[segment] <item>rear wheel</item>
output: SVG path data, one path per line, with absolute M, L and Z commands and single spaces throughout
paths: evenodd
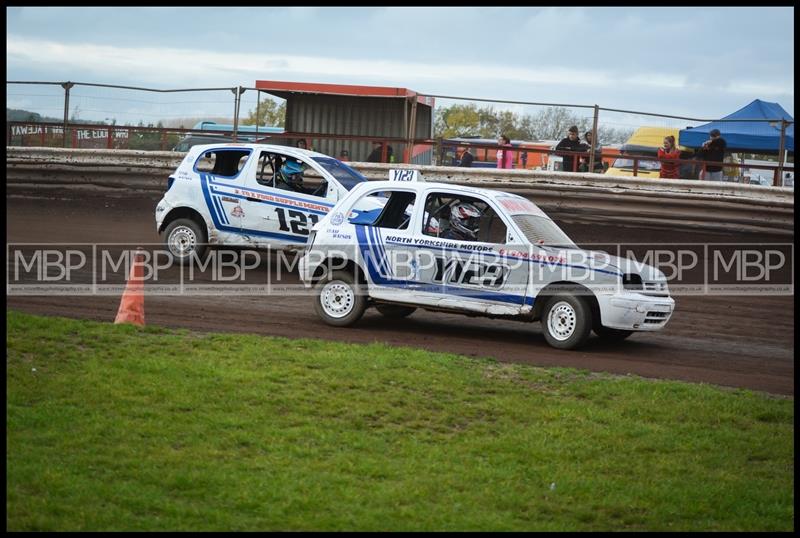
M 545 306 L 541 319 L 544 336 L 550 346 L 561 349 L 573 349 L 581 346 L 586 342 L 592 327 L 591 309 L 587 303 L 582 297 L 571 294 L 560 294 L 550 298 Z
M 388 318 L 397 319 L 404 318 L 416 311 L 417 307 L 412 307 L 400 305 L 379 304 L 375 307 L 381 314 Z
M 596 335 L 603 340 L 612 342 L 617 341 L 621 341 L 632 335 L 634 331 L 615 329 L 606 327 L 599 325 L 593 329 Z
M 182 265 L 188 265 L 195 258 L 201 261 L 207 250 L 207 241 L 204 229 L 192 219 L 184 218 L 180 218 L 173 221 L 167 226 L 162 235 L 165 244 L 173 259 Z
M 322 279 L 315 287 L 314 309 L 324 322 L 333 326 L 349 326 L 355 324 L 362 316 L 366 307 L 366 298 L 352 273 L 341 271 L 335 271 L 327 278 Z

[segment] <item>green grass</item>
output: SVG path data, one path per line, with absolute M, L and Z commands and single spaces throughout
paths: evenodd
M 596 374 L 570 369 L 546 369 L 375 344 L 363 346 L 319 341 L 189 332 L 39 317 L 9 311 L 7 325 L 7 530 L 793 530 L 793 400 L 711 386 Z

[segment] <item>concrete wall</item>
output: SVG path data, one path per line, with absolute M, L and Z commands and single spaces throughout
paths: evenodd
M 481 169 L 364 163 L 350 163 L 370 179 L 387 179 L 390 167 L 417 168 L 425 180 L 470 185 L 517 193 L 532 200 L 554 218 L 585 223 L 611 223 L 636 227 L 733 232 L 763 232 L 793 237 L 794 219 L 794 194 L 791 188 L 684 180 L 664 180 L 540 171 Z M 156 197 L 165 190 L 167 179 L 183 158 L 183 153 L 118 150 L 95 150 L 7 147 L 7 194 L 12 195 L 79 195 L 92 192 L 112 196 L 138 195 Z

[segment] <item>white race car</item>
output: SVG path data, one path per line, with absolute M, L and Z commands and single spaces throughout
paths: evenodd
M 311 227 L 356 185 L 367 181 L 365 177 L 339 160 L 316 152 L 278 145 L 219 143 L 193 146 L 169 179 L 167 191 L 156 207 L 156 226 L 172 256 L 181 263 L 187 263 L 194 257 L 201 258 L 208 244 L 256 247 L 300 248 L 307 240 Z M 366 209 L 374 208 L 373 201 L 367 201 Z
M 637 331 L 662 330 L 675 310 L 664 273 L 651 266 L 599 252 L 580 249 L 541 209 L 525 198 L 504 192 L 446 184 L 411 181 L 384 181 L 359 184 L 314 226 L 299 264 L 300 276 L 306 286 L 315 288 L 314 309 L 327 324 L 344 327 L 356 323 L 368 306 L 374 306 L 384 315 L 397 318 L 409 315 L 417 308 L 532 321 L 541 320 L 546 341 L 555 348 L 571 349 L 583 344 L 592 330 L 604 339 L 622 339 Z M 370 199 L 384 200 L 372 211 L 353 211 Z

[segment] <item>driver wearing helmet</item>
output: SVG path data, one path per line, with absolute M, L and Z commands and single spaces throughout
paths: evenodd
M 309 193 L 303 186 L 303 168 L 301 164 L 294 160 L 287 159 L 286 163 L 279 169 L 277 188 L 303 193 Z
M 443 238 L 467 241 L 476 241 L 479 228 L 481 213 L 472 203 L 462 202 L 456 204 L 451 208 L 449 221 L 450 225 L 448 229 L 442 236 Z

